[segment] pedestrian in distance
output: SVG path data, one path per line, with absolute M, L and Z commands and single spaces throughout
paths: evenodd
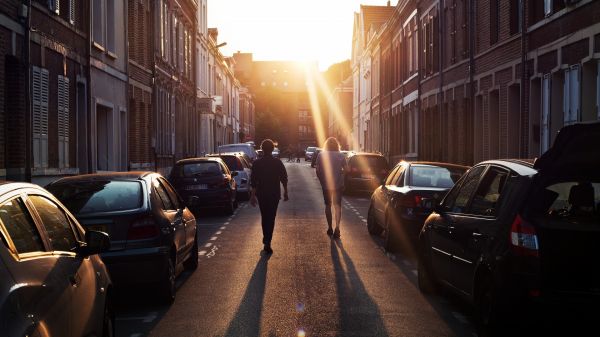
M 323 150 L 319 153 L 316 159 L 316 173 L 322 188 L 325 206 L 325 211 L 328 227 L 327 234 L 336 238 L 340 238 L 341 205 L 343 189 L 344 189 L 344 174 L 346 170 L 346 164 L 345 157 L 340 151 L 340 145 L 336 138 L 330 137 L 325 142 L 323 146 Z M 335 232 L 332 227 L 333 217 L 335 217 Z
M 281 191 L 280 184 L 282 184 L 284 189 L 284 201 L 289 201 L 287 183 L 288 181 L 287 172 L 283 163 L 272 156 L 274 145 L 274 141 L 267 139 L 260 144 L 264 155 L 253 163 L 251 178 L 251 192 L 250 203 L 254 208 L 258 203 L 261 214 L 261 221 L 263 233 L 263 238 L 264 250 L 268 255 L 273 253 L 271 245 L 278 205 L 281 198 Z

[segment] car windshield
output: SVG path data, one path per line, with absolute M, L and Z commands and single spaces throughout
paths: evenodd
M 222 173 L 220 166 L 218 162 L 210 161 L 201 162 L 187 163 L 179 165 L 174 168 L 173 177 L 182 177 L 186 178 L 198 176 L 207 176 L 223 174 Z
M 243 168 L 242 164 L 238 158 L 234 156 L 221 156 L 221 158 L 225 163 L 229 169 L 229 170 L 234 171 L 239 171 L 243 170 Z
M 58 198 L 69 210 L 75 214 L 99 213 L 128 210 L 137 209 L 142 206 L 142 186 L 140 182 L 134 181 L 81 181 L 77 182 L 72 182 L 49 185 L 48 190 Z
M 451 167 L 453 168 L 427 165 L 412 165 L 410 168 L 409 178 L 410 177 L 409 185 L 412 186 L 424 187 L 447 188 L 453 187 L 456 182 L 464 173 L 466 169 Z
M 246 153 L 251 152 L 248 150 L 252 147 L 249 145 L 222 145 L 224 146 L 219 146 L 218 149 L 220 153 L 227 152 L 242 152 Z
M 363 169 L 371 168 L 372 169 L 388 169 L 388 164 L 385 158 L 381 156 L 369 155 L 357 155 L 352 157 L 350 161 L 350 165 L 356 167 Z

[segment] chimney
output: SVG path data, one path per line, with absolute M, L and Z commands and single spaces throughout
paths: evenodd
M 391 3 L 390 2 L 392 1 L 388 0 L 387 2 L 387 6 L 390 7 Z

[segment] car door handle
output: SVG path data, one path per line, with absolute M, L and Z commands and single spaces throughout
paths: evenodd
M 473 232 L 472 235 L 473 237 L 477 239 L 482 237 L 483 235 L 481 233 L 477 232 Z

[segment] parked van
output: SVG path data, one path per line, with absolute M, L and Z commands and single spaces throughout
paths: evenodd
M 225 153 L 229 153 L 240 152 L 245 153 L 253 162 L 258 157 L 257 153 L 252 145 L 247 143 L 240 143 L 236 144 L 229 144 L 218 146 L 217 150 L 219 154 Z

